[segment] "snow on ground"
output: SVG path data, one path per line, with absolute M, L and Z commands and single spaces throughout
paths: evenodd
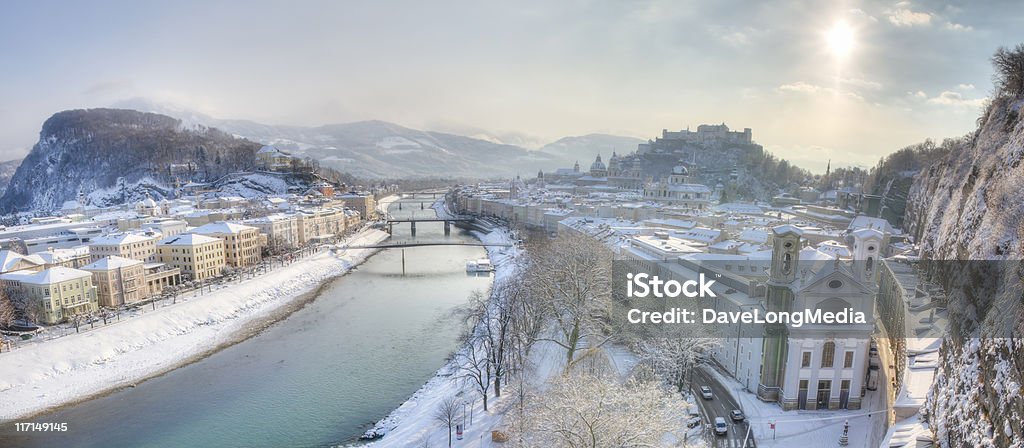
M 499 428 L 507 394 L 500 399 L 488 398 L 489 410 L 485 413 L 482 409 L 482 402 L 479 394 L 473 386 L 459 378 L 459 365 L 454 359 L 438 370 L 435 375 L 406 401 L 367 432 L 385 436 L 371 445 L 375 447 L 404 447 L 429 441 L 430 446 L 447 446 L 447 430 L 434 420 L 433 414 L 443 400 L 455 397 L 465 403 L 466 427 L 463 440 L 457 445 L 461 447 L 489 447 L 491 430 Z M 513 259 L 520 254 L 517 247 L 487 247 L 488 255 L 495 268 L 495 281 L 509 278 L 513 273 Z M 488 233 L 473 232 L 483 243 L 500 244 L 511 244 L 516 240 L 506 228 L 497 228 Z M 432 206 L 440 216 L 447 216 L 441 200 Z
M 251 323 L 267 316 L 331 278 L 346 272 L 372 254 L 374 249 L 338 251 L 325 250 L 240 284 L 222 285 L 203 295 L 183 295 L 177 302 L 132 318 L 94 330 L 24 347 L 0 354 L 0 420 L 22 417 L 99 393 L 134 384 L 150 376 L 170 369 L 230 341 Z M 373 244 L 389 238 L 384 231 L 366 229 L 349 238 L 349 244 Z
M 376 202 L 377 206 L 377 211 L 380 216 L 386 216 L 388 213 L 388 209 L 391 204 L 396 201 L 400 199 L 400 195 L 389 195 L 389 196 L 382 198 Z
M 705 371 L 715 376 L 722 385 L 730 390 L 732 395 L 740 405 L 751 426 L 758 447 L 791 447 L 795 446 L 812 447 L 838 446 L 845 422 L 849 421 L 849 447 L 870 447 L 869 438 L 877 438 L 881 435 L 878 427 L 887 417 L 888 411 L 879 392 L 868 391 L 862 403 L 863 410 L 843 410 L 783 411 L 779 404 L 763 402 L 752 393 L 745 390 L 743 385 L 714 368 L 704 367 Z M 769 426 L 774 422 L 776 426 L 774 432 Z

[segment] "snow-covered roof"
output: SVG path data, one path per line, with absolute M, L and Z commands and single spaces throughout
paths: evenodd
M 220 241 L 219 239 L 202 235 L 190 233 L 177 235 L 162 240 L 157 244 L 169 246 L 193 246 L 211 243 L 213 242 Z
M 780 235 L 790 233 L 797 235 L 802 235 L 803 231 L 802 229 L 794 225 L 786 224 L 787 225 L 782 225 L 774 227 L 773 230 L 774 233 Z
M 119 245 L 144 242 L 152 240 L 154 238 L 148 236 L 131 233 L 122 233 L 120 234 L 114 234 L 98 237 L 92 240 L 89 245 L 91 246 L 100 245 Z
M 219 221 L 217 222 L 209 223 L 196 228 L 192 232 L 194 233 L 207 235 L 216 234 L 237 234 L 247 230 L 258 230 L 254 227 L 230 222 Z
M 81 270 L 92 271 L 106 271 L 120 268 L 124 268 L 138 265 L 143 263 L 143 261 L 116 256 L 109 256 L 82 267 Z
M 0 279 L 7 280 L 13 280 L 25 283 L 40 285 L 48 285 L 91 276 L 89 272 L 60 266 L 56 266 L 39 272 L 19 271 L 12 272 L 0 275 Z
M 0 253 L 0 272 L 6 272 L 12 270 L 20 261 L 25 260 L 33 264 L 44 264 L 35 261 L 43 261 L 38 259 L 38 257 L 27 257 L 19 253 L 8 250 L 2 250 Z

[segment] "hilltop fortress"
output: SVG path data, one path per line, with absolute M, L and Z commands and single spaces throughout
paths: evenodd
M 749 145 L 753 143 L 751 128 L 746 128 L 742 131 L 731 131 L 726 124 L 716 125 L 701 124 L 696 131 L 690 131 L 689 128 L 679 131 L 670 131 L 663 129 L 662 136 L 644 143 L 638 144 L 637 154 L 680 151 L 685 146 L 697 144 L 706 145 L 734 144 L 739 145 Z

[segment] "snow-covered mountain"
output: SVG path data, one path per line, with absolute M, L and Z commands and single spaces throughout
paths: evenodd
M 1024 256 L 1024 194 L 1024 121 L 1021 117 L 1024 98 L 997 97 L 979 120 L 977 131 L 942 159 L 917 176 L 910 191 L 905 222 L 921 244 L 925 276 L 947 288 L 950 334 L 943 342 L 940 364 L 929 398 L 930 424 L 943 446 L 1024 446 L 1024 339 L 1024 305 L 1020 263 Z
M 0 212 L 41 211 L 60 209 L 66 201 L 76 200 L 81 193 L 94 205 L 107 205 L 140 200 L 148 196 L 159 199 L 168 195 L 174 183 L 215 181 L 229 173 L 253 168 L 259 144 L 208 128 L 186 128 L 179 120 L 163 115 L 119 109 L 66 110 L 53 115 L 43 124 L 39 140 L 17 169 L 0 201 Z
M 2 196 L 15 172 L 22 161 L 21 159 L 0 162 L 0 196 Z
M 364 178 L 433 177 L 456 177 L 483 178 L 533 173 L 542 168 L 554 166 L 555 158 L 544 152 L 528 150 L 522 147 L 448 133 L 417 130 L 382 121 L 367 121 L 311 127 L 267 125 L 245 120 L 226 120 L 141 99 L 122 101 L 116 106 L 166 114 L 180 119 L 186 124 L 198 124 L 216 128 L 235 135 L 266 144 L 272 144 L 283 150 L 319 160 L 321 165 Z

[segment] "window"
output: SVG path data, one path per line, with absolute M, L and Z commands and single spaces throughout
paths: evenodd
M 801 367 L 810 367 L 811 361 L 811 352 L 806 351 L 802 353 L 802 360 Z
M 845 353 L 844 364 L 844 368 L 853 368 L 854 352 L 852 351 L 846 351 Z
M 822 352 L 822 358 L 821 367 L 834 367 L 834 361 L 835 343 L 831 341 L 825 343 Z

